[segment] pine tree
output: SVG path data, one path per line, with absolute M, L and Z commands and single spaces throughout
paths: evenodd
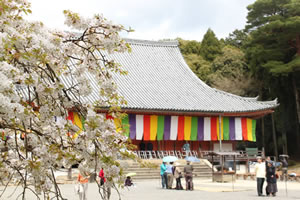
M 208 29 L 206 33 L 203 38 L 202 43 L 201 41 L 200 55 L 206 60 L 211 62 L 212 61 L 216 58 L 216 56 L 221 54 L 222 53 L 221 48 L 221 44 L 217 38 L 216 37 L 214 33 L 211 29 Z

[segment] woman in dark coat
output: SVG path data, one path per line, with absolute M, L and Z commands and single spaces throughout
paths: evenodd
M 278 191 L 277 188 L 276 171 L 275 165 L 274 167 L 272 163 L 273 162 L 269 162 L 268 161 L 266 170 L 267 182 L 267 186 L 266 190 L 267 194 L 268 197 L 271 193 L 274 196 L 276 196 L 276 192 Z

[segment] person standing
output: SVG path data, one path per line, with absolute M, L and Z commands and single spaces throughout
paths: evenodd
M 186 190 L 191 190 L 195 189 L 193 187 L 193 166 L 189 164 L 191 163 L 188 160 L 187 163 L 184 168 L 184 173 L 186 184 Z
M 166 171 L 166 164 L 164 161 L 160 166 L 160 171 L 162 186 L 163 190 L 165 188 L 167 188 L 167 174 L 165 173 Z
M 104 171 L 102 167 L 99 173 L 100 182 L 100 186 L 105 185 L 103 184 L 107 181 L 106 180 L 104 176 Z
M 111 194 L 111 188 L 109 184 L 109 182 L 108 184 L 104 175 L 104 171 L 102 167 L 99 173 L 100 181 L 100 187 L 101 185 L 103 190 L 103 194 L 104 200 L 105 200 L 109 199 Z
M 179 167 L 178 168 L 179 164 L 177 162 L 173 168 L 174 173 L 174 177 L 176 180 L 176 190 L 183 190 L 182 184 L 181 183 L 182 173 Z
M 173 162 L 170 162 L 166 167 L 166 171 L 165 171 L 167 175 L 167 189 L 172 189 L 173 179 Z
M 266 165 L 263 161 L 262 163 L 262 159 L 261 157 L 257 157 L 257 162 L 255 166 L 255 171 L 257 182 L 257 188 L 258 196 L 263 196 L 263 185 L 265 180 L 266 172 Z
M 186 153 L 186 156 L 192 156 L 190 149 L 190 145 L 186 140 L 186 142 L 183 146 L 183 151 L 187 152 Z
M 86 193 L 87 193 L 88 185 L 89 177 L 87 172 L 82 172 L 82 175 L 80 172 L 78 175 L 78 179 L 77 179 L 80 184 L 79 196 L 79 200 L 87 200 Z
M 276 196 L 276 192 L 278 191 L 277 188 L 276 172 L 276 168 L 275 167 L 271 162 L 267 162 L 267 167 L 266 172 L 267 182 L 266 193 L 268 197 L 271 193 L 273 195 L 271 196 Z

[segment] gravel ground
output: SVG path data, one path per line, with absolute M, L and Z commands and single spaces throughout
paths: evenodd
M 213 183 L 209 180 L 194 180 L 195 186 L 195 191 L 182 191 L 161 189 L 159 180 L 145 180 L 141 181 L 135 182 L 135 187 L 120 189 L 121 200 L 147 200 L 166 199 L 166 198 L 174 200 L 193 200 L 198 199 L 213 200 L 217 199 L 228 200 L 233 200 L 235 199 L 240 200 L 261 199 L 261 197 L 257 197 L 256 192 L 256 182 L 248 180 L 247 181 L 241 180 L 237 180 L 232 186 L 232 183 Z M 288 192 L 288 196 L 286 196 L 285 187 L 285 182 L 279 182 L 278 187 L 279 191 L 276 197 L 263 197 L 269 199 L 276 199 L 280 200 L 291 199 L 300 199 L 300 183 L 296 182 L 287 182 Z M 60 185 L 61 191 L 65 198 L 69 200 L 76 200 L 80 198 L 74 193 L 74 184 L 63 184 L 65 185 Z M 7 200 L 15 200 L 22 190 L 21 188 L 9 187 L 4 195 L 0 199 Z M 98 193 L 98 189 L 95 183 L 90 183 L 88 190 L 88 200 L 94 200 L 101 199 Z M 119 200 L 118 195 L 116 191 L 112 191 L 111 200 Z M 28 192 L 26 200 L 33 200 L 38 199 Z M 0 187 L 1 191 L 4 187 Z M 16 189 L 16 192 L 12 192 Z

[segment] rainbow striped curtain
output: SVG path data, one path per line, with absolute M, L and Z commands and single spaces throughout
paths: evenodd
M 248 118 L 230 117 L 221 117 L 221 134 L 219 134 L 220 130 L 219 125 L 219 117 L 202 117 L 180 116 L 147 115 L 138 115 L 130 114 L 123 118 L 121 123 L 115 121 L 116 126 L 125 128 L 125 135 L 134 140 L 143 140 L 147 141 L 164 140 L 175 140 L 198 141 L 218 141 L 220 136 L 222 140 L 233 140 L 256 141 L 256 120 Z
M 84 131 L 84 117 L 80 116 L 77 112 L 68 111 L 67 121 L 68 120 L 72 121 L 73 124 L 77 126 L 80 130 L 73 134 L 72 137 L 72 138 L 76 138 L 82 131 L 83 129 Z

